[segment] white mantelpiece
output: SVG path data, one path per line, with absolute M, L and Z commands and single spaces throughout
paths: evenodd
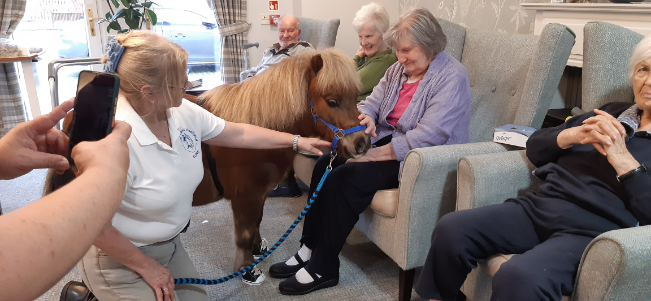
M 616 3 L 522 3 L 521 6 L 528 10 L 535 10 L 536 14 L 535 23 L 534 34 L 539 35 L 546 24 L 551 23 L 558 23 L 566 25 L 576 33 L 576 40 L 569 59 L 567 65 L 578 67 L 582 67 L 583 63 L 583 28 L 587 22 L 594 21 L 604 21 L 624 27 L 640 33 L 646 36 L 651 34 L 651 4 L 647 3 L 615 4 Z

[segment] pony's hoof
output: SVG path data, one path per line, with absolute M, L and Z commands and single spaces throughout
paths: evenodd
M 260 285 L 266 278 L 263 272 L 262 272 L 257 266 L 252 269 L 242 274 L 242 281 L 247 284 L 250 285 Z
M 254 250 L 252 250 L 254 260 L 257 260 L 261 258 L 265 255 L 265 253 L 269 251 L 269 247 L 268 243 L 265 238 L 262 238 L 262 240 L 260 244 L 254 247 Z

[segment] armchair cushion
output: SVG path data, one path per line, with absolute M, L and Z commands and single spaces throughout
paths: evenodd
M 322 49 L 335 46 L 338 29 L 340 22 L 338 18 L 327 20 L 320 20 L 308 18 L 298 18 L 301 31 L 300 39 L 308 42 L 313 45 L 317 49 Z
M 634 97 L 632 86 L 628 81 L 628 62 L 633 52 L 634 48 L 644 37 L 643 35 L 617 25 L 604 22 L 588 22 L 584 28 L 584 50 L 582 75 L 582 111 L 589 112 L 611 102 L 633 101 Z

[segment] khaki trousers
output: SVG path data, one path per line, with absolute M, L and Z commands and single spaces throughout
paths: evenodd
M 131 269 L 113 259 L 93 245 L 78 264 L 78 269 L 86 285 L 100 301 L 139 300 L 152 301 L 156 300 L 156 296 L 152 288 L 146 283 L 142 277 Z M 169 269 L 173 278 L 198 278 L 199 274 L 184 249 L 179 235 L 170 240 L 149 245 L 138 248 L 146 255 L 154 259 L 164 267 Z M 202 285 L 187 285 L 175 285 L 175 292 L 176 300 L 185 301 L 207 301 L 208 297 Z

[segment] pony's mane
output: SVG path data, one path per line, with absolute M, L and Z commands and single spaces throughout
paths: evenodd
M 309 106 L 308 101 L 309 75 L 311 68 L 311 59 L 315 54 L 320 54 L 323 60 L 323 68 L 317 73 L 315 91 L 320 94 L 329 93 L 347 94 L 352 92 L 357 95 L 361 86 L 361 82 L 352 59 L 348 58 L 342 51 L 331 48 L 320 52 L 312 51 L 299 55 L 286 58 L 257 75 L 240 83 L 222 85 L 201 95 L 200 98 L 205 101 L 204 107 L 214 114 L 228 121 L 251 124 L 280 131 L 284 131 L 293 124 L 307 111 Z

